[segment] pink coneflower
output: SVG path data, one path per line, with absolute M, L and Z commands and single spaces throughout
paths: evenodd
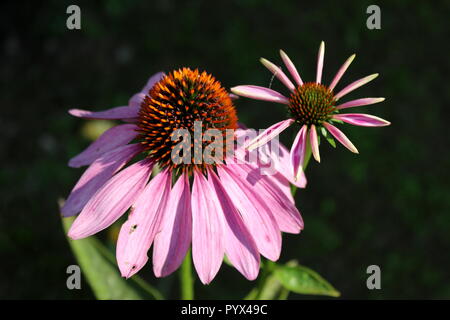
M 295 122 L 301 127 L 295 139 L 290 152 L 291 163 L 296 177 L 302 172 L 308 142 L 315 159 L 320 163 L 319 144 L 319 132 L 329 139 L 328 132 L 353 153 L 359 153 L 353 143 L 332 123 L 340 123 L 345 122 L 355 125 L 373 127 L 390 125 L 387 121 L 372 115 L 356 113 L 340 113 L 342 109 L 373 104 L 384 101 L 384 98 L 365 98 L 354 100 L 339 104 L 337 102 L 348 93 L 371 81 L 376 78 L 378 74 L 370 75 L 351 83 L 338 92 L 334 92 L 335 87 L 353 60 L 355 55 L 350 56 L 339 70 L 329 86 L 321 84 L 324 59 L 325 44 L 321 42 L 318 55 L 316 81 L 304 83 L 290 58 L 280 49 L 280 55 L 286 67 L 296 84 L 292 82 L 280 68 L 262 57 L 260 62 L 275 75 L 290 91 L 291 96 L 287 97 L 271 89 L 258 86 L 248 85 L 237 86 L 230 90 L 240 96 L 284 104 L 288 106 L 290 118 L 273 125 L 250 142 L 247 147 L 251 150 L 265 144 Z
M 235 109 L 229 95 L 215 78 L 205 72 L 184 68 L 167 74 L 159 73 L 151 77 L 144 89 L 130 98 L 129 105 L 98 112 L 79 110 L 69 110 L 73 116 L 91 119 L 114 119 L 126 122 L 108 130 L 79 155 L 69 161 L 71 167 L 89 166 L 72 191 L 62 209 L 63 216 L 75 215 L 81 211 L 68 232 L 69 238 L 76 239 L 88 237 L 108 227 L 130 209 L 128 219 L 122 226 L 119 234 L 116 253 L 119 268 L 123 277 L 130 277 L 140 270 L 148 260 L 147 253 L 153 243 L 153 270 L 157 277 L 165 276 L 178 269 L 192 242 L 193 261 L 201 281 L 206 284 L 212 280 L 220 268 L 225 254 L 233 265 L 248 279 L 255 279 L 259 273 L 260 254 L 271 260 L 278 260 L 281 249 L 281 232 L 298 233 L 303 227 L 303 221 L 288 192 L 289 184 L 283 173 L 289 177 L 289 168 L 283 167 L 282 159 L 278 161 L 279 172 L 272 177 L 261 174 L 256 164 L 229 161 L 195 164 L 175 164 L 171 159 L 171 152 L 177 142 L 170 139 L 176 129 L 184 128 L 192 132 L 195 121 L 202 121 L 203 131 L 211 128 L 218 129 L 223 134 L 238 127 Z M 150 178 L 154 166 L 160 167 L 159 173 Z M 207 142 L 202 140 L 203 147 L 207 147 Z M 281 158 L 288 154 L 282 150 Z

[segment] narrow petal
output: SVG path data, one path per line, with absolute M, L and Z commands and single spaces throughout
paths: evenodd
M 352 143 L 345 135 L 344 133 L 334 126 L 328 123 L 324 122 L 323 124 L 328 131 L 342 144 L 352 152 L 357 153 L 359 153 L 355 146 Z
M 316 83 L 321 83 L 324 60 L 325 45 L 323 41 L 322 41 L 319 48 L 317 64 L 316 81 Z
M 300 213 L 296 207 L 292 196 L 288 197 L 270 177 L 262 175 L 259 168 L 248 164 L 232 164 L 228 165 L 230 169 L 242 178 L 249 182 L 255 190 L 262 198 L 266 200 L 281 231 L 289 233 L 298 233 L 302 230 L 304 225 Z
M 356 55 L 354 54 L 348 58 L 338 71 L 331 83 L 329 87 L 330 90 L 333 90 L 348 68 L 354 59 Z
M 216 199 L 217 213 L 220 214 L 223 222 L 223 233 L 225 252 L 228 258 L 235 268 L 249 280 L 255 280 L 259 272 L 260 258 L 258 250 L 253 238 L 243 222 L 239 213 L 226 193 L 222 184 L 214 172 L 209 169 L 208 176 L 208 181 L 213 191 L 211 197 Z
M 126 145 L 105 153 L 99 158 L 91 164 L 81 177 L 71 192 L 64 204 L 61 210 L 63 217 L 72 216 L 80 212 L 86 204 L 100 187 L 101 187 L 119 170 L 138 153 L 142 150 L 141 144 L 134 144 L 132 145 Z
M 165 73 L 163 72 L 158 72 L 151 76 L 144 87 L 141 92 L 145 94 L 147 94 L 152 87 L 163 78 L 165 77 Z
M 217 205 L 217 199 L 211 196 L 213 192 L 206 179 L 201 172 L 194 171 L 194 179 L 191 198 L 192 212 L 192 253 L 194 265 L 200 279 L 203 284 L 209 284 L 213 279 L 217 273 L 223 260 L 224 252 L 224 245 L 222 219 L 220 219 L 219 207 Z
M 277 92 L 271 89 L 258 86 L 250 85 L 244 85 L 240 86 L 237 86 L 230 89 L 235 94 L 249 98 L 279 103 L 284 104 L 288 104 L 289 102 L 288 98 Z
M 256 137 L 252 140 L 246 145 L 244 147 L 251 151 L 259 147 L 260 146 L 265 144 L 277 136 L 294 122 L 294 120 L 292 119 L 288 119 L 277 123 L 268 128 L 262 133 Z
M 225 166 L 218 166 L 218 172 L 225 191 L 235 206 L 239 211 L 244 222 L 250 233 L 255 241 L 260 253 L 270 260 L 275 261 L 278 259 L 281 251 L 281 234 L 275 219 L 270 209 L 264 199 L 258 194 L 255 191 L 250 184 Z
M 371 115 L 365 114 L 354 113 L 350 114 L 338 114 L 333 116 L 333 118 L 355 125 L 360 126 L 375 127 L 391 125 L 389 124 L 391 123 L 381 118 Z
M 271 62 L 261 57 L 260 61 L 263 65 L 277 77 L 290 91 L 294 91 L 295 90 L 295 86 L 294 85 L 280 68 Z
M 280 55 L 286 67 L 298 86 L 302 86 L 303 84 L 303 82 L 295 66 L 287 55 L 283 50 L 280 50 Z
M 73 158 L 69 162 L 69 166 L 77 168 L 83 166 L 90 164 L 107 152 L 116 149 L 117 147 L 125 145 L 131 141 L 137 135 L 137 131 L 138 127 L 133 124 L 125 124 L 121 125 L 118 125 L 111 128 L 106 131 L 96 140 L 91 144 L 82 152 Z
M 181 264 L 191 243 L 192 229 L 191 196 L 190 192 L 189 179 L 188 175 L 183 173 L 179 178 L 171 192 L 161 226 L 161 231 L 155 236 L 153 251 L 153 268 L 154 272 L 157 277 L 163 277 L 168 275 L 175 271 Z
M 73 109 L 69 110 L 69 113 L 74 116 L 77 117 L 89 119 L 114 119 L 133 118 L 137 118 L 139 109 L 136 107 L 121 106 L 110 109 L 102 111 L 96 112 L 86 110 L 78 109 Z
M 385 100 L 385 98 L 361 98 L 363 99 L 358 99 L 349 101 L 340 105 L 336 106 L 337 109 L 343 109 L 353 107 L 369 105 L 381 102 Z
M 100 231 L 106 228 L 116 221 L 134 202 L 136 198 L 140 195 L 151 173 L 153 165 L 147 160 L 141 160 L 118 173 L 99 189 L 88 202 L 69 230 L 68 235 L 71 239 L 79 239 L 87 237 Z
M 310 142 L 312 153 L 317 162 L 321 163 L 320 162 L 320 159 L 319 146 L 316 128 L 314 124 L 312 124 L 310 130 L 309 134 L 310 138 Z
M 350 84 L 343 89 L 335 95 L 335 99 L 336 101 L 341 98 L 345 95 L 354 90 L 371 81 L 377 77 L 380 74 L 376 73 L 363 78 L 356 81 Z
M 297 135 L 292 146 L 290 154 L 291 163 L 294 173 L 294 179 L 299 179 L 303 170 L 303 164 L 306 151 L 307 139 L 306 141 L 307 131 L 307 127 L 305 124 L 300 130 Z
M 126 222 L 122 225 L 117 242 L 116 253 L 117 262 L 122 276 L 128 278 L 132 276 L 140 270 L 146 263 L 148 259 L 147 253 L 153 241 L 156 234 L 160 229 L 160 223 L 167 205 L 167 201 L 169 197 L 171 184 L 171 174 L 168 170 L 164 170 L 154 177 L 146 187 L 137 200 L 133 205 L 132 210 Z

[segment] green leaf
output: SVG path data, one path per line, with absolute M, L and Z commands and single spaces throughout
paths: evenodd
M 97 299 L 104 300 L 112 299 L 117 300 L 154 299 L 163 299 L 162 295 L 154 288 L 137 276 L 135 276 L 127 280 L 120 275 L 114 255 L 96 238 L 91 236 L 91 237 L 79 240 L 73 240 L 67 239 L 83 273 L 92 289 Z M 75 218 L 63 218 L 62 221 L 66 234 Z
M 330 144 L 332 146 L 335 148 L 336 148 L 336 144 L 333 138 L 329 135 L 327 130 L 323 127 L 321 127 L 321 132 L 322 134 L 325 138 Z
M 289 265 L 281 266 L 277 265 L 274 271 L 275 276 L 285 288 L 293 292 L 301 294 L 318 295 L 322 295 L 335 297 L 339 297 L 340 293 L 329 283 L 313 270 L 303 266 L 287 266 Z

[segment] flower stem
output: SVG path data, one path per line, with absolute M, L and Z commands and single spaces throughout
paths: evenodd
M 181 299 L 184 300 L 193 300 L 194 298 L 194 280 L 192 274 L 191 251 L 190 253 L 190 249 L 187 253 L 185 258 L 180 268 L 180 277 L 181 295 Z

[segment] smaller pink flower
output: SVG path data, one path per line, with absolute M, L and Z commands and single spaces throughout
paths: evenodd
M 308 144 L 310 145 L 312 153 L 315 159 L 320 163 L 319 142 L 319 131 L 325 138 L 329 138 L 328 132 L 343 145 L 355 154 L 359 152 L 343 132 L 333 125 L 344 122 L 359 126 L 375 127 L 380 126 L 388 126 L 390 122 L 372 115 L 357 113 L 339 113 L 344 109 L 378 103 L 384 101 L 384 98 L 365 98 L 352 100 L 338 105 L 338 101 L 347 94 L 376 78 L 379 74 L 373 74 L 353 82 L 335 94 L 334 89 L 353 60 L 355 55 L 350 56 L 338 71 L 329 86 L 322 84 L 322 74 L 324 59 L 325 44 L 322 40 L 319 50 L 315 82 L 303 82 L 296 68 L 288 56 L 280 49 L 280 55 L 287 69 L 295 82 L 295 85 L 278 66 L 263 58 L 259 61 L 268 69 L 290 90 L 290 96 L 285 96 L 271 89 L 252 85 L 243 85 L 234 87 L 230 90 L 238 95 L 250 98 L 284 104 L 288 107 L 290 118 L 274 124 L 246 145 L 249 150 L 255 149 L 269 141 L 295 122 L 300 125 L 300 129 L 291 148 L 290 157 L 295 177 L 299 178 L 303 171 L 303 165 Z

